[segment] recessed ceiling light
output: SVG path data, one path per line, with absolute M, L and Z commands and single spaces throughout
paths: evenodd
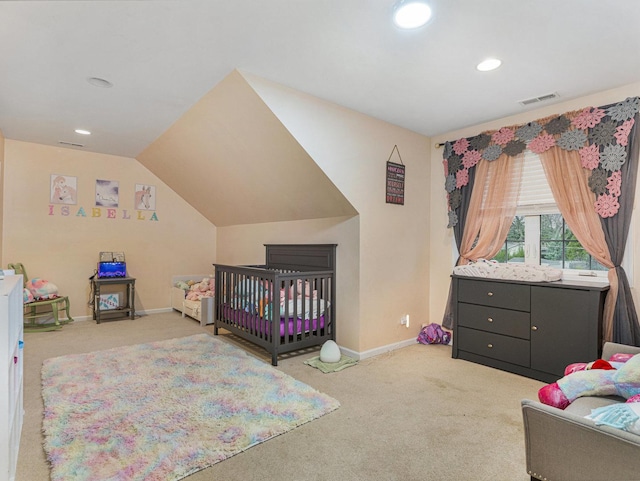
M 92 85 L 97 87 L 106 88 L 110 88 L 114 85 L 112 83 L 104 79 L 96 77 L 92 77 L 87 79 L 87 82 Z
M 498 59 L 492 58 L 490 58 L 483 61 L 476 66 L 477 70 L 482 71 L 490 71 L 496 69 L 500 66 L 502 62 Z
M 423 1 L 413 0 L 402 0 L 394 6 L 393 21 L 399 27 L 405 29 L 412 29 L 420 27 L 426 24 L 431 17 L 432 13 L 431 9 L 428 4 Z
M 91 133 L 90 131 L 82 129 L 77 129 L 74 131 L 78 134 L 85 135 L 90 135 Z

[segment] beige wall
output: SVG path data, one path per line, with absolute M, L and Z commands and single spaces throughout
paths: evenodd
M 24 262 L 29 277 L 42 277 L 56 284 L 61 292 L 70 297 L 72 316 L 88 316 L 89 278 L 94 272 L 100 251 L 125 251 L 129 275 L 136 277 L 136 310 L 142 311 L 169 307 L 171 275 L 211 272 L 216 253 L 216 228 L 148 170 L 134 159 L 16 141 L 7 139 L 5 143 L 4 213 L 2 258 L 4 267 L 9 262 Z M 77 177 L 78 203 L 68 206 L 70 215 L 63 215 L 62 205 L 50 204 L 50 177 L 51 173 Z M 95 209 L 95 179 L 119 181 L 119 206 L 114 213 L 116 218 L 109 218 L 106 208 Z M 134 184 L 150 184 L 156 187 L 156 221 L 151 219 L 153 211 L 134 211 Z M 81 207 L 86 215 L 77 215 Z
M 2 256 L 3 249 L 4 229 L 4 221 L 3 223 L 4 215 L 4 194 L 3 196 L 4 189 L 5 167 L 5 163 L 4 161 L 5 157 L 4 153 L 5 149 L 5 138 L 1 130 L 0 133 L 0 266 L 7 264 Z
M 265 261 L 265 244 L 286 243 L 299 243 L 338 244 L 336 256 L 338 267 L 336 277 L 336 291 L 337 341 L 340 345 L 354 350 L 359 343 L 360 331 L 360 303 L 357 289 L 360 269 L 359 262 L 360 239 L 359 234 L 359 216 L 324 219 L 218 227 L 217 248 L 218 263 L 233 265 L 240 264 L 259 264 Z
M 234 70 L 137 157 L 139 161 L 159 176 L 218 227 L 217 254 L 220 261 L 232 264 L 263 262 L 265 243 L 338 243 L 338 343 L 354 351 L 361 352 L 416 338 L 421 322 L 426 321 L 428 306 L 428 139 L 412 132 Z M 403 206 L 385 204 L 386 163 L 396 143 L 407 169 L 406 202 Z M 399 325 L 401 316 L 410 314 L 413 323 L 409 330 Z M 400 162 L 397 153 L 391 160 Z
M 216 226 L 223 226 L 349 216 L 357 213 L 333 184 L 237 71 L 233 71 L 215 86 L 137 157 L 140 162 L 153 172 Z
M 433 138 L 431 145 L 431 197 L 430 260 L 430 317 L 433 322 L 441 322 L 449 287 L 449 279 L 453 266 L 452 254 L 453 238 L 452 229 L 447 229 L 447 208 L 442 161 L 442 149 L 436 148 L 436 144 L 451 140 L 476 135 L 486 130 L 497 129 L 504 126 L 529 122 L 551 115 L 592 106 L 599 106 L 620 101 L 626 98 L 640 95 L 640 83 L 639 83 L 556 104 L 550 106 L 452 132 Z M 640 234 L 640 217 L 634 212 L 629 240 L 633 253 L 633 272 L 636 279 L 640 276 L 640 243 L 638 242 Z M 639 283 L 636 281 L 631 284 L 637 286 L 632 289 L 637 308 L 639 307 L 637 287 Z M 640 197 L 640 181 L 637 187 L 635 204 L 637 207 Z
M 428 319 L 429 265 L 429 143 L 426 137 L 353 111 L 247 74 L 243 74 L 248 81 L 278 118 L 359 213 L 359 274 L 351 273 L 353 278 L 348 288 L 354 292 L 353 302 L 359 302 L 359 316 L 354 319 L 337 318 L 340 323 L 355 323 L 359 326 L 345 331 L 358 333 L 357 338 L 339 338 L 345 346 L 360 353 L 415 338 L 422 323 Z M 395 144 L 398 148 L 403 162 L 406 167 L 405 206 L 385 204 L 385 169 Z M 400 318 L 409 313 L 412 325 L 408 329 L 400 325 Z M 339 264 L 337 269 L 344 270 L 351 267 Z M 346 330 L 338 325 L 338 335 Z M 395 153 L 391 161 L 400 162 Z M 338 245 L 340 259 L 342 246 Z M 272 228 L 279 229 L 275 223 Z

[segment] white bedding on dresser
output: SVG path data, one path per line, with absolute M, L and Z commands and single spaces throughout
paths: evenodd
M 519 280 L 533 282 L 547 282 L 560 280 L 562 277 L 562 270 L 547 266 L 504 263 L 500 263 L 483 259 L 465 265 L 454 267 L 454 275 L 502 279 Z

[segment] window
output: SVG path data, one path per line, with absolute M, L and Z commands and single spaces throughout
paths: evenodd
M 493 259 L 499 262 L 525 262 L 525 256 L 524 250 L 525 244 L 525 217 L 516 215 L 510 229 L 503 247 L 501 250 Z
M 589 271 L 608 271 L 605 267 L 596 261 L 581 245 L 575 237 L 559 213 L 554 214 L 528 215 L 516 215 L 512 224 L 503 248 L 493 259 L 502 262 L 514 262 L 549 265 L 554 268 Z
M 607 269 L 593 258 L 582 246 L 566 224 L 556 205 L 538 156 L 530 151 L 525 151 L 524 162 L 517 211 L 504 245 L 494 259 L 500 262 L 522 263 L 547 265 L 565 270 L 565 274 L 584 275 L 599 277 L 606 277 Z
M 564 269 L 608 271 L 606 267 L 599 263 L 583 248 L 569 228 L 560 214 L 549 214 L 540 216 L 540 259 L 541 263 Z

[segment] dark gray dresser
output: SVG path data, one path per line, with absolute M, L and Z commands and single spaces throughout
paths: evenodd
M 582 282 L 561 281 L 545 283 L 537 283 L 459 276 L 453 275 L 453 293 L 455 301 L 454 316 L 453 357 L 482 364 L 546 382 L 553 382 L 563 376 L 564 369 L 569 363 L 593 361 L 600 356 L 602 345 L 602 316 L 605 297 L 609 287 Z

